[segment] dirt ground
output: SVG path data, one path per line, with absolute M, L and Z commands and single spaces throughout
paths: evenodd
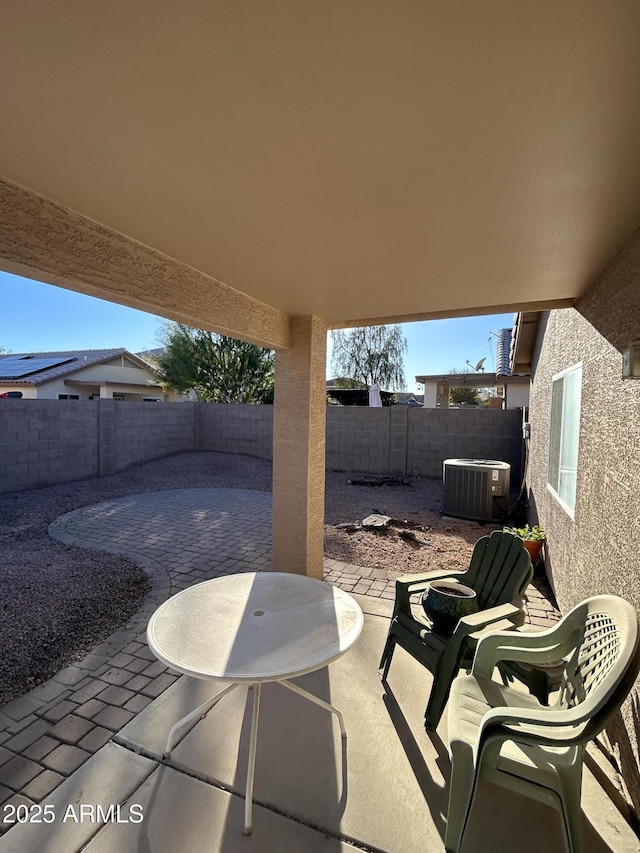
M 327 472 L 325 516 L 325 556 L 354 564 L 386 569 L 391 572 L 414 573 L 442 567 L 453 570 L 467 567 L 476 540 L 494 529 L 492 525 L 443 518 L 441 514 L 442 485 L 440 480 L 420 479 L 409 485 L 384 485 L 379 487 L 348 484 L 356 475 L 340 472 Z M 358 522 L 375 513 L 386 515 L 393 519 L 386 532 L 369 532 L 349 523 Z

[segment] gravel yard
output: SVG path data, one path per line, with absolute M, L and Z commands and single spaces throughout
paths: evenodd
M 59 516 L 80 507 L 131 494 L 178 488 L 244 488 L 271 491 L 271 463 L 259 459 L 219 453 L 190 453 L 164 459 L 99 479 L 0 495 L 0 705 L 32 688 L 71 661 L 80 658 L 122 624 L 140 607 L 147 588 L 146 576 L 128 559 L 102 552 L 66 546 L 48 537 L 48 525 Z M 471 522 L 454 522 L 440 518 L 441 483 L 424 479 L 411 486 L 348 486 L 349 473 L 328 472 L 326 482 L 325 555 L 345 562 L 386 569 L 392 572 L 422 571 L 441 565 L 454 569 L 467 564 L 474 542 L 490 528 Z M 352 533 L 339 525 L 360 521 L 373 512 L 381 512 L 410 526 L 397 526 L 382 534 L 355 529 Z M 403 538 L 402 532 L 410 531 L 410 538 Z

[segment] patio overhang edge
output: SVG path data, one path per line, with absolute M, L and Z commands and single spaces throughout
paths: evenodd
M 462 309 L 456 308 L 434 311 L 427 311 L 415 313 L 371 318 L 359 318 L 339 323 L 331 323 L 329 328 L 334 330 L 377 325 L 416 322 L 428 320 L 451 319 L 507 313 L 530 312 L 541 312 L 549 310 L 575 307 L 577 300 L 573 298 L 562 298 L 548 299 L 535 302 L 516 302 L 504 304 L 485 306 L 476 306 Z
M 286 314 L 182 263 L 15 183 L 0 177 L 0 266 L 4 271 L 111 301 L 190 325 L 238 338 L 273 349 L 287 350 L 290 346 L 290 319 Z

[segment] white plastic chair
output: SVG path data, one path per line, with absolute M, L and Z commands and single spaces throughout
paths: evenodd
M 618 597 L 604 595 L 587 599 L 572 610 L 552 629 L 537 633 L 499 632 L 480 639 L 470 675 L 457 677 L 452 686 L 448 716 L 448 725 L 452 770 L 445 847 L 452 853 L 460 850 L 478 781 L 483 778 L 555 807 L 563 817 L 567 850 L 574 852 L 581 850 L 581 791 L 583 756 L 586 743 L 600 732 L 628 695 L 640 670 L 640 646 L 637 614 L 630 604 Z M 547 663 L 563 659 L 567 662 L 555 705 L 542 706 L 535 697 L 491 680 L 498 660 L 517 660 L 532 664 Z

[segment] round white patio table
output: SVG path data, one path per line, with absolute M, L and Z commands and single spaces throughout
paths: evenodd
M 149 621 L 147 632 L 148 644 L 156 657 L 173 669 L 199 679 L 228 681 L 232 683 L 172 726 L 164 752 L 167 758 L 184 730 L 194 725 L 225 696 L 244 683 L 253 689 L 252 720 L 245 803 L 245 835 L 252 831 L 252 802 L 261 684 L 267 681 L 275 681 L 337 716 L 343 739 L 346 735 L 343 716 L 339 710 L 287 680 L 317 670 L 343 655 L 359 637 L 363 626 L 363 614 L 355 599 L 335 586 L 300 575 L 270 572 L 254 572 L 227 576 L 197 584 L 173 596 L 158 608 Z

